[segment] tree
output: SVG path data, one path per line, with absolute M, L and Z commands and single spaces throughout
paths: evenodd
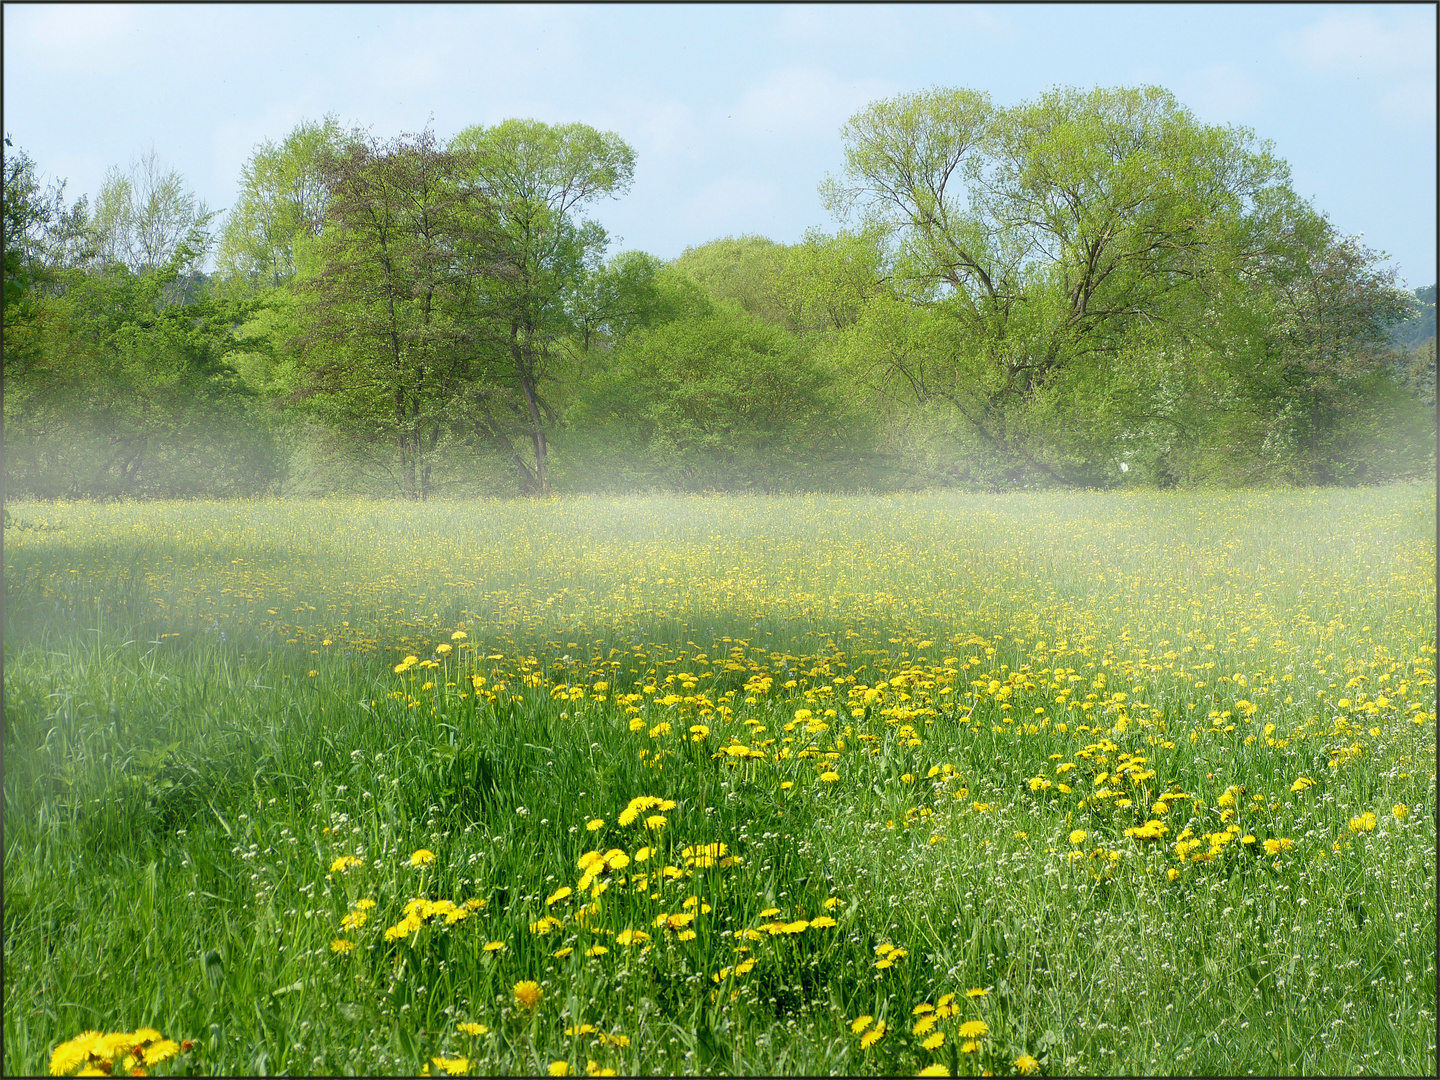
M 164 168 L 153 148 L 135 161 L 127 171 L 114 166 L 106 173 L 89 226 L 100 263 L 123 265 L 137 273 L 156 270 L 172 261 L 184 244 L 193 250 L 207 249 L 213 244 L 209 226 L 216 215 L 187 188 L 179 172 Z
M 467 156 L 447 150 L 428 132 L 387 141 L 354 142 L 326 161 L 325 225 L 315 245 L 316 273 L 300 281 L 301 316 L 307 326 L 301 368 L 294 377 L 294 397 L 355 438 L 391 443 L 396 453 L 395 484 L 403 496 L 423 499 L 432 492 L 433 464 L 443 438 L 458 421 L 473 374 L 474 339 L 456 319 L 454 312 L 488 248 L 494 220 L 481 189 L 468 181 L 474 167 Z
M 1111 383 L 1132 334 L 1168 323 L 1188 288 L 1216 272 L 1231 272 L 1263 220 L 1287 200 L 1286 167 L 1245 129 L 1203 126 L 1164 89 L 1081 90 L 1061 89 L 1006 110 L 975 91 L 938 89 L 873 103 L 845 125 L 845 179 L 828 181 L 822 190 L 829 207 L 887 232 L 895 246 L 896 286 L 910 301 L 943 311 L 948 327 L 940 358 L 930 352 L 926 371 L 897 368 L 922 400 L 944 400 L 957 411 L 1016 479 L 1034 471 L 1060 481 L 1094 481 L 1106 464 L 1092 449 L 1066 447 L 1062 430 L 1036 422 L 1055 398 L 1122 398 Z
M 223 276 L 241 279 L 255 286 L 279 287 L 296 273 L 296 243 L 302 238 L 318 238 L 323 225 L 328 189 L 326 183 L 326 160 L 341 153 L 360 136 L 354 131 L 343 128 L 332 113 L 318 122 L 302 121 L 279 145 L 268 139 L 257 146 L 242 171 L 240 193 L 226 220 L 217 256 L 217 268 Z
M 590 473 L 610 480 L 688 490 L 795 490 L 853 482 L 858 475 L 868 478 L 873 437 L 861 416 L 804 340 L 731 305 L 712 305 L 693 297 L 677 317 L 637 331 L 616 345 L 603 373 L 590 384 L 581 416 L 603 446 L 591 454 Z
M 487 201 L 486 244 L 480 261 L 499 260 L 501 273 L 471 273 L 470 318 L 476 337 L 489 343 L 478 355 L 475 374 L 485 386 L 481 424 L 483 435 L 511 456 L 524 490 L 541 495 L 550 491 L 547 436 L 558 417 L 546 395 L 568 355 L 562 345 L 597 314 L 583 305 L 599 296 L 583 292 L 586 280 L 597 271 L 609 238 L 598 223 L 575 216 L 584 208 L 605 197 L 615 197 L 629 189 L 634 173 L 634 151 L 618 136 L 578 124 L 554 126 L 534 121 L 509 120 L 493 128 L 473 127 L 461 132 L 450 146 L 470 164 L 469 183 Z M 530 461 L 512 447 L 516 436 L 529 442 Z

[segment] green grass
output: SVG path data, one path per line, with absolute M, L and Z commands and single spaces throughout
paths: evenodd
M 1435 503 L 1432 489 L 1405 486 L 1355 491 L 978 497 L 605 499 L 404 505 L 361 502 L 13 505 L 5 540 L 4 1072 L 46 1072 L 52 1048 L 85 1030 L 152 1028 L 195 1045 L 161 1069 L 208 1073 L 409 1073 L 444 1055 L 479 1073 L 543 1073 L 555 1062 L 638 1073 L 1013 1072 L 1026 1054 L 1047 1074 L 1433 1074 L 1435 1070 Z M 415 896 L 485 903 L 463 921 L 385 940 Z M 584 852 L 627 853 L 586 920 L 555 890 L 578 886 Z M 645 794 L 675 801 L 662 830 L 618 823 L 627 802 Z M 916 1035 L 914 1008 L 956 993 L 957 1014 Z M 739 864 L 687 867 L 685 848 L 716 842 Z M 771 934 L 767 923 L 816 919 L 828 910 L 837 925 Z M 867 1014 L 888 1028 L 868 1047 L 850 1023 Z M 544 991 L 532 1012 L 511 991 L 525 978 Z M 340 928 L 360 898 L 375 900 L 362 928 Z M 975 1019 L 989 1028 L 968 1054 L 958 1025 Z M 693 940 L 655 922 L 690 910 Z M 1150 819 L 1166 827 L 1158 840 L 1125 834 Z M 563 924 L 542 936 L 530 928 L 549 913 Z M 909 952 L 878 969 L 876 947 Z M 1188 828 L 1201 860 L 1175 851 Z M 624 929 L 651 934 L 647 944 L 619 944 Z

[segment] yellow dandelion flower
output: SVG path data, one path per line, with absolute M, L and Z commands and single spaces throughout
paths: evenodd
M 459 1076 L 468 1071 L 470 1063 L 468 1058 L 448 1058 L 436 1056 L 431 1059 L 432 1063 L 439 1069 L 451 1076 Z
M 1022 1074 L 1029 1075 L 1038 1072 L 1039 1068 L 1039 1064 L 1038 1060 L 1027 1054 L 1021 1054 L 1014 1062 L 1015 1066 Z
M 917 1072 L 917 1077 L 946 1077 L 950 1076 L 949 1070 L 944 1064 L 938 1063 L 934 1063 L 926 1066 Z
M 465 1022 L 457 1025 L 457 1029 L 463 1033 L 478 1037 L 488 1033 L 489 1029 L 488 1026 L 473 1022 Z
M 829 783 L 836 783 L 840 778 L 839 773 L 832 771 L 827 771 L 822 773 L 821 773 L 819 778 L 822 782 Z
M 355 942 L 344 939 L 333 939 L 329 945 L 333 953 L 343 953 L 351 951 L 355 948 Z
M 946 1035 L 942 1032 L 935 1032 L 922 1042 L 922 1046 L 927 1050 L 934 1051 L 944 1045 Z
M 483 947 L 483 951 L 491 953 L 497 953 L 506 948 L 506 943 L 502 941 L 492 940 Z
M 597 818 L 587 821 L 586 826 L 587 831 L 593 832 L 598 830 L 606 824 L 603 818 Z
M 409 860 L 409 865 L 413 867 L 423 867 L 431 864 L 436 861 L 436 857 L 434 853 L 427 849 L 422 848 L 414 852 Z
M 885 1021 L 878 1021 L 872 1029 L 868 1031 L 861 1037 L 861 1049 L 868 1049 L 880 1041 L 886 1034 L 887 1027 Z
M 1075 829 L 1069 835 L 1069 842 L 1073 845 L 1080 845 L 1086 840 L 1088 835 L 1085 830 Z
M 545 902 L 548 907 L 572 895 L 572 889 L 568 886 L 562 886 L 548 897 Z
M 966 998 L 982 998 L 988 996 L 989 992 L 989 988 L 973 988 L 966 991 Z
M 1408 806 L 1404 804 L 1395 804 L 1392 808 L 1392 813 L 1397 821 L 1402 821 L 1408 816 L 1410 811 Z
M 527 1010 L 535 1010 L 542 997 L 542 990 L 538 983 L 531 980 L 523 980 L 515 984 L 512 991 L 517 1003 Z
M 552 1061 L 548 1068 L 549 1075 L 559 1077 L 570 1075 L 570 1065 L 565 1061 L 562 1060 Z
M 987 1023 L 983 1021 L 975 1020 L 962 1023 L 957 1031 L 960 1038 L 967 1039 L 977 1039 L 987 1034 L 990 1030 Z
M 855 1019 L 850 1025 L 852 1033 L 858 1035 L 870 1025 L 874 1019 L 873 1016 L 866 1014 Z

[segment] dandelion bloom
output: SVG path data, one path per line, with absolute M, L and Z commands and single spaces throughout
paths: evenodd
M 330 944 L 331 952 L 340 953 L 347 952 L 355 948 L 355 942 L 344 939 L 334 939 Z
M 923 1041 L 922 1046 L 927 1050 L 933 1051 L 944 1045 L 946 1035 L 942 1032 L 935 1032 Z
M 604 819 L 598 818 L 588 821 L 586 824 L 587 831 L 596 831 L 603 827 L 605 823 Z
M 356 910 L 349 913 L 343 918 L 341 923 L 342 929 L 349 930 L 357 930 L 361 928 L 366 924 L 368 917 L 365 911 L 361 910 Z
M 548 1068 L 549 1075 L 560 1077 L 565 1076 L 570 1074 L 570 1068 L 567 1062 L 560 1060 L 552 1062 Z
M 1029 1075 L 1037 1072 L 1039 1068 L 1039 1064 L 1038 1060 L 1027 1054 L 1023 1054 L 1016 1058 L 1014 1063 L 1017 1069 L 1023 1074 Z
M 549 906 L 572 895 L 572 889 L 567 886 L 562 886 L 549 896 L 544 903 Z
M 934 1027 L 938 1021 L 939 1017 L 932 1011 L 922 1015 L 912 1027 L 912 1034 L 916 1036 L 923 1036 L 930 1032 Z
M 879 1021 L 873 1028 L 862 1036 L 861 1043 L 861 1049 L 868 1049 L 883 1038 L 886 1033 L 887 1028 L 884 1021 Z
M 1377 816 L 1372 812 L 1367 811 L 1362 816 L 1351 818 L 1349 822 L 1349 827 L 1352 832 L 1372 831 L 1376 828 L 1377 822 Z
M 414 852 L 410 858 L 409 865 L 413 867 L 423 867 L 432 864 L 436 859 L 435 854 L 429 850 L 423 848 Z
M 858 1034 L 871 1024 L 874 1018 L 870 1015 L 866 1014 L 855 1019 L 850 1026 L 853 1034 Z
M 1409 814 L 1409 808 L 1404 804 L 1397 804 L 1392 807 L 1392 813 L 1397 821 L 1404 820 Z
M 488 1026 L 482 1024 L 471 1022 L 465 1022 L 457 1025 L 458 1030 L 464 1033 L 474 1036 L 480 1036 L 488 1033 Z
M 839 774 L 833 771 L 827 771 L 819 775 L 820 780 L 826 783 L 837 783 L 840 778 Z
M 506 947 L 504 941 L 492 940 L 483 947 L 484 952 L 497 953 Z
M 573 954 L 574 950 L 573 947 L 565 947 L 551 954 L 555 958 L 564 958 Z
M 597 957 L 605 955 L 609 952 L 608 948 L 602 945 L 594 945 L 586 951 L 586 955 L 592 957 Z
M 1087 838 L 1088 834 L 1085 830 L 1075 829 L 1069 835 L 1069 842 L 1073 845 L 1081 845 Z
M 353 866 L 363 865 L 363 860 L 353 856 L 340 856 L 330 865 L 330 873 L 341 873 Z
M 435 1066 L 449 1075 L 456 1076 L 464 1074 L 469 1069 L 470 1061 L 466 1058 L 446 1058 L 437 1056 L 430 1059 Z
M 514 984 L 513 993 L 518 1003 L 527 1010 L 535 1010 L 542 997 L 542 988 L 532 980 L 524 980 Z
M 948 1077 L 950 1074 L 947 1067 L 943 1064 L 939 1063 L 935 1063 L 925 1067 L 917 1072 L 917 1077 Z
M 962 1023 L 958 1030 L 958 1035 L 965 1039 L 977 1039 L 987 1034 L 990 1030 L 987 1023 L 983 1021 L 975 1020 Z
M 830 917 L 821 915 L 810 921 L 810 927 L 818 929 L 830 928 L 837 925 L 837 921 Z
M 966 991 L 966 998 L 981 998 L 989 995 L 989 988 L 973 988 Z

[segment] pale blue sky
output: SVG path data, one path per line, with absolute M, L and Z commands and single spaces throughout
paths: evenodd
M 584 122 L 620 133 L 637 150 L 638 168 L 632 193 L 595 214 L 623 243 L 667 258 L 720 235 L 754 233 L 794 242 L 809 226 L 835 227 L 817 199 L 818 182 L 841 166 L 840 125 L 875 98 L 934 85 L 978 88 L 1009 105 L 1053 86 L 1162 84 L 1207 122 L 1249 125 L 1291 163 L 1296 188 L 1347 230 L 1388 253 L 1413 288 L 1436 280 L 1436 10 L 1434 6 L 628 6 L 592 7 L 229 5 L 8 5 L 4 7 L 4 127 L 50 176 L 69 178 L 68 194 L 95 193 L 105 170 L 152 147 L 215 208 L 231 204 L 242 165 L 258 140 L 283 137 L 298 121 L 332 111 L 383 136 L 432 124 L 440 136 L 511 117 Z

